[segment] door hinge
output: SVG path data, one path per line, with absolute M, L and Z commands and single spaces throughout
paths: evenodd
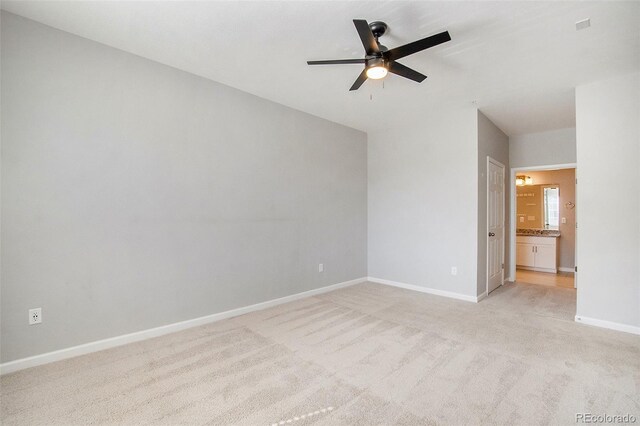
M 579 271 L 578 270 L 577 266 L 574 267 L 575 272 Z

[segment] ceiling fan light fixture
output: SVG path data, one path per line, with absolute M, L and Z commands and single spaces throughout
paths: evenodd
M 382 65 L 378 65 L 378 66 L 369 67 L 366 72 L 367 77 L 371 79 L 380 79 L 384 78 L 388 74 L 388 70 L 383 66 Z
M 385 77 L 388 72 L 385 62 L 383 58 L 375 58 L 367 61 L 366 76 L 371 79 L 381 79 Z
M 361 59 L 352 58 L 348 59 L 306 61 L 308 65 L 357 64 L 366 65 L 348 91 L 358 90 L 367 79 L 381 79 L 386 77 L 389 72 L 404 78 L 420 83 L 428 77 L 412 69 L 401 64 L 397 60 L 433 47 L 451 40 L 450 34 L 446 31 L 391 49 L 380 44 L 379 39 L 388 30 L 388 26 L 384 22 L 376 21 L 369 24 L 365 19 L 354 19 L 353 22 L 365 52 L 365 57 Z

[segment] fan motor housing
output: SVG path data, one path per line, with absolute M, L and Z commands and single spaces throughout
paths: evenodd
M 366 59 L 366 66 L 367 68 L 379 66 L 386 67 L 386 63 L 384 59 L 381 57 L 375 57 L 371 58 Z
M 381 21 L 376 21 L 369 23 L 369 29 L 370 27 L 372 33 L 376 39 L 377 39 L 385 34 L 388 29 L 388 25 L 385 23 Z

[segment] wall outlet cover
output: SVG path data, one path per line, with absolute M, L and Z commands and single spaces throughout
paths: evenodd
M 577 31 L 579 31 L 590 27 L 590 18 L 588 18 L 576 22 L 575 25 Z
M 42 309 L 40 308 L 32 308 L 34 309 L 29 309 L 29 325 L 33 325 L 42 323 Z

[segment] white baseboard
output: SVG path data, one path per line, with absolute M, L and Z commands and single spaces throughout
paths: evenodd
M 571 273 L 575 272 L 575 270 L 574 268 L 564 267 L 558 267 L 558 270 L 561 272 L 567 272 Z
M 360 278 L 331 285 L 251 305 L 193 319 L 157 327 L 88 343 L 0 364 L 0 375 L 6 374 L 32 367 L 70 358 L 94 352 L 152 338 L 225 319 L 260 310 L 323 293 L 365 282 L 367 277 Z
M 476 303 L 487 295 L 471 296 L 458 293 L 452 292 L 409 284 L 371 277 L 366 279 L 371 282 L 392 286 L 415 291 L 425 293 L 461 300 Z
M 640 327 L 624 324 L 602 320 L 587 317 L 576 315 L 575 320 L 576 322 L 592 326 L 619 331 L 625 332 L 633 334 L 640 335 Z
M 487 297 L 487 293 L 486 291 L 482 293 L 476 297 L 476 303 L 482 300 Z
M 539 268 L 533 267 L 519 266 L 516 268 L 523 270 L 538 272 L 542 272 L 549 273 L 557 274 L 558 270 L 558 268 Z

